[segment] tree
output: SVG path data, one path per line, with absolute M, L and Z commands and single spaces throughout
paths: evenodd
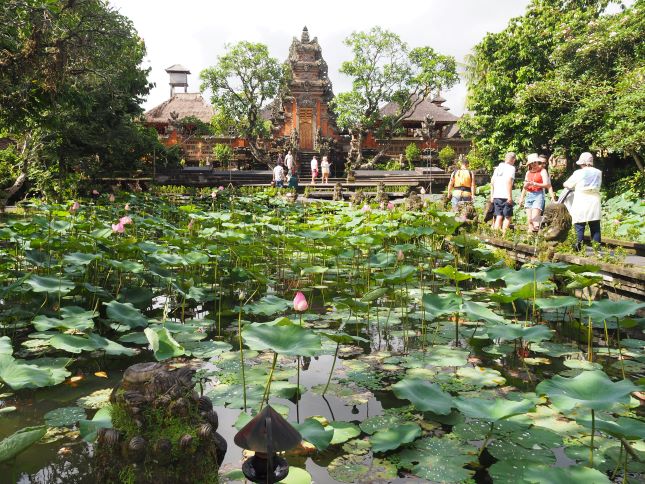
M 221 167 L 228 166 L 234 155 L 232 148 L 226 144 L 216 144 L 213 149 L 213 151 L 215 158 L 219 163 Z
M 147 80 L 147 71 L 140 67 L 146 49 L 129 20 L 100 0 L 53 0 L 46 2 L 35 0 L 8 0 L 0 4 L 0 131 L 16 141 L 20 174 L 11 185 L 0 194 L 0 205 L 21 188 L 33 170 L 38 171 L 40 188 L 59 191 L 66 176 L 71 174 L 77 178 L 119 166 L 127 166 L 151 150 L 157 137 L 149 130 L 136 123 L 135 119 L 142 113 L 140 102 L 151 86 Z
M 439 151 L 438 155 L 440 163 L 442 168 L 446 169 L 452 164 L 456 157 L 456 152 L 451 146 L 447 145 Z
M 419 147 L 415 143 L 411 143 L 406 146 L 405 153 L 405 157 L 408 163 L 409 169 L 414 169 L 414 165 L 420 158 L 422 153 Z
M 387 149 L 392 139 L 401 128 L 401 124 L 428 95 L 441 89 L 451 87 L 458 80 L 454 58 L 439 54 L 429 47 L 422 47 L 411 49 L 396 34 L 375 26 L 369 32 L 354 32 L 343 42 L 352 49 L 354 57 L 351 61 L 346 61 L 341 65 L 340 72 L 352 78 L 352 90 L 338 95 L 332 102 L 332 106 L 337 116 L 337 124 L 342 129 L 357 130 L 359 143 L 367 132 L 372 132 L 379 138 L 386 140 L 380 153 L 372 160 L 372 164 L 377 162 Z M 395 102 L 397 106 L 396 114 L 381 117 L 380 109 L 383 105 L 390 102 Z M 362 160 L 360 146 L 356 164 L 360 164 Z
M 530 152 L 538 150 L 553 151 L 559 148 L 565 151 L 578 148 L 571 146 L 555 146 L 553 133 L 559 119 L 566 113 L 559 109 L 552 110 L 541 104 L 524 102 L 522 95 L 527 89 L 545 79 L 554 67 L 553 55 L 557 48 L 567 44 L 575 32 L 584 31 L 588 24 L 597 21 L 607 5 L 608 0 L 532 0 L 524 16 L 513 18 L 502 32 L 488 34 L 475 48 L 469 60 L 467 109 L 472 113 L 462 118 L 460 125 L 463 135 L 474 139 L 474 144 L 480 154 L 494 160 L 501 159 L 506 151 Z
M 288 66 L 280 64 L 277 59 L 270 57 L 267 45 L 242 41 L 233 45 L 226 45 L 226 52 L 218 58 L 216 65 L 203 70 L 199 75 L 202 81 L 201 91 L 211 91 L 211 101 L 217 113 L 212 123 L 219 134 L 229 134 L 233 131 L 247 142 L 255 159 L 259 162 L 271 165 L 269 154 L 258 144 L 258 139 L 267 138 L 271 135 L 271 123 L 262 117 L 262 110 L 277 96 L 288 80 L 289 74 Z

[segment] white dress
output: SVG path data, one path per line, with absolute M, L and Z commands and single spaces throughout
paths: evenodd
M 600 189 L 602 181 L 602 172 L 596 168 L 590 167 L 587 167 L 577 170 L 564 182 L 563 187 L 574 190 L 573 199 L 569 209 L 573 223 L 580 223 L 599 220 L 601 219 L 601 206 Z

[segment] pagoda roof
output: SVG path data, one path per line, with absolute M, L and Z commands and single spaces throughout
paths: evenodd
M 169 73 L 172 72 L 184 72 L 190 74 L 190 73 L 189 69 L 185 67 L 180 64 L 175 64 L 165 69 L 165 71 Z
M 434 100 L 430 101 L 429 97 L 427 97 L 421 101 L 411 113 L 408 111 L 409 116 L 406 117 L 404 121 L 423 122 L 429 114 L 433 118 L 435 122 L 444 123 L 455 123 L 459 118 L 446 110 L 441 104 L 445 100 L 438 103 Z M 380 112 L 382 116 L 392 115 L 396 115 L 399 108 L 398 103 L 394 102 L 390 102 L 381 108 Z
M 212 106 L 206 102 L 200 93 L 176 93 L 170 99 L 151 109 L 144 114 L 145 121 L 149 123 L 168 123 L 171 118 L 171 113 L 175 113 L 178 115 L 177 119 L 182 119 L 188 117 L 193 116 L 205 123 L 210 123 L 215 112 Z

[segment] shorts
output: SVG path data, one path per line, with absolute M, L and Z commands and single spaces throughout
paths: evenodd
M 543 190 L 532 192 L 528 191 L 526 196 L 524 205 L 526 209 L 532 209 L 530 208 L 537 209 L 543 211 L 545 206 L 545 195 Z
M 465 195 L 460 196 L 456 196 L 452 195 L 451 202 L 453 210 L 456 209 L 459 202 L 471 202 L 473 198 L 469 195 L 465 196 Z
M 318 177 L 318 170 L 312 170 L 312 177 L 314 178 Z
M 511 217 L 513 214 L 513 206 L 507 203 L 507 199 L 501 198 L 496 198 L 493 200 L 494 210 L 494 215 L 496 216 Z
M 330 174 L 330 170 L 327 170 L 323 169 L 322 172 L 323 177 L 324 175 L 328 175 Z

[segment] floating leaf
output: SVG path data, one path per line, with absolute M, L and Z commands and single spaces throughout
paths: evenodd
M 282 318 L 270 323 L 253 323 L 244 327 L 242 334 L 246 344 L 252 349 L 259 350 L 269 349 L 279 354 L 293 356 L 315 356 L 321 349 L 321 345 L 320 336 L 308 329 L 293 323 L 288 318 Z
M 492 369 L 476 366 L 474 367 L 462 367 L 457 370 L 457 375 L 461 378 L 465 379 L 467 383 L 479 386 L 498 386 L 503 385 L 507 380 L 503 377 L 502 377 L 500 372 Z
M 427 480 L 441 482 L 462 482 L 473 476 L 474 471 L 464 468 L 467 464 L 477 461 L 476 450 L 473 446 L 462 444 L 455 440 L 437 437 L 420 439 L 414 443 L 413 448 L 403 450 L 398 455 L 401 467 L 411 470 L 414 475 Z
M 86 396 L 82 397 L 77 400 L 77 406 L 87 409 L 98 409 L 109 405 L 109 399 L 112 392 L 112 388 L 107 388 L 98 390 L 97 390 Z
M 83 351 L 95 351 L 98 347 L 94 341 L 82 336 L 63 333 L 54 335 L 49 341 L 52 347 L 73 353 L 80 353 Z
M 319 421 L 309 418 L 300 424 L 292 424 L 294 428 L 299 431 L 303 438 L 305 440 L 311 443 L 319 450 L 325 450 L 330 444 L 335 432 L 333 427 L 324 427 Z
M 0 463 L 11 459 L 41 439 L 46 433 L 46 426 L 37 426 L 35 427 L 28 427 L 20 430 L 0 441 Z
M 306 470 L 296 467 L 290 466 L 289 471 L 287 477 L 278 482 L 284 484 L 312 484 L 312 478 L 310 474 Z
M 523 478 L 530 483 L 567 484 L 609 484 L 610 482 L 607 476 L 598 470 L 582 466 L 560 467 L 538 466 L 528 467 L 524 472 Z
M 244 306 L 243 310 L 245 313 L 264 316 L 273 316 L 286 311 L 292 307 L 292 302 L 278 297 L 274 295 L 266 295 L 257 302 Z
M 371 435 L 377 431 L 395 427 L 405 422 L 405 418 L 401 415 L 397 414 L 391 414 L 389 415 L 380 415 L 367 418 L 360 423 L 360 429 L 364 432 Z
M 61 407 L 48 412 L 44 416 L 45 421 L 49 426 L 56 427 L 65 427 L 75 425 L 78 421 L 86 418 L 85 409 L 78 407 Z
M 453 294 L 449 295 L 441 295 L 437 293 L 432 293 L 430 294 L 424 294 L 422 298 L 422 303 L 424 307 L 427 319 L 434 319 L 442 315 L 447 314 L 455 313 L 460 310 L 461 302 L 461 298 Z
M 50 386 L 61 383 L 70 373 L 62 366 L 55 366 L 47 367 L 47 364 L 41 366 L 36 363 L 40 360 L 25 360 L 15 359 L 8 355 L 0 355 L 0 380 L 1 380 L 15 390 L 26 388 L 36 388 Z M 41 357 L 40 361 L 45 360 Z
M 453 405 L 451 396 L 441 390 L 438 385 L 424 380 L 412 378 L 406 378 L 391 386 L 396 396 L 401 399 L 408 399 L 418 409 L 422 411 L 430 411 L 442 415 L 449 414 Z
M 327 425 L 333 429 L 333 437 L 330 443 L 332 445 L 343 443 L 349 440 L 358 436 L 361 432 L 358 426 L 349 422 L 335 421 Z
M 369 439 L 374 452 L 384 452 L 396 449 L 405 444 L 410 443 L 417 439 L 421 434 L 421 428 L 415 423 L 406 423 L 397 426 L 391 429 L 379 430 Z
M 13 349 L 11 339 L 7 336 L 4 336 L 0 337 L 0 355 L 12 355 L 13 351 Z
M 135 308 L 131 303 L 122 303 L 115 300 L 103 304 L 107 307 L 106 308 L 107 317 L 125 326 L 123 330 L 141 327 L 146 327 L 148 323 L 147 319 L 142 314 L 139 309 Z

